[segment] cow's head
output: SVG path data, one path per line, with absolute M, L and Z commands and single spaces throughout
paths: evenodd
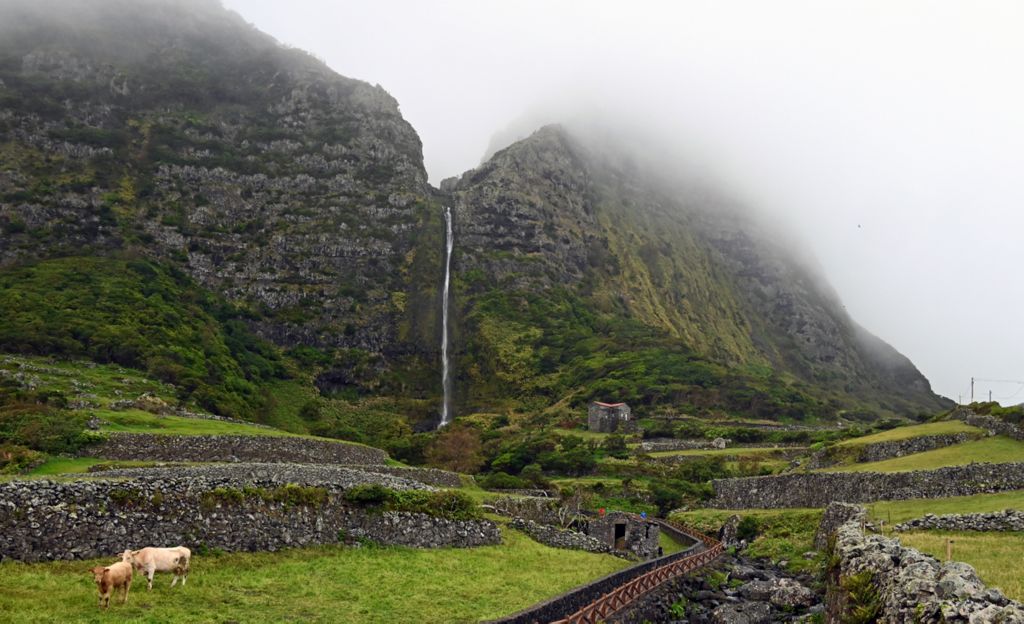
M 102 584 L 104 574 L 107 570 L 107 568 L 100 566 L 94 566 L 89 572 L 93 574 L 95 582 L 98 584 Z

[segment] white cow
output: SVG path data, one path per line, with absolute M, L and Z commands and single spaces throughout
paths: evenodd
M 180 577 L 184 586 L 188 576 L 191 552 L 188 548 L 181 546 L 171 548 L 149 547 L 134 551 L 126 550 L 123 556 L 123 561 L 129 562 L 137 570 L 142 571 L 147 578 L 148 589 L 152 590 L 152 583 L 155 572 L 171 571 L 175 574 L 170 587 L 175 585 Z

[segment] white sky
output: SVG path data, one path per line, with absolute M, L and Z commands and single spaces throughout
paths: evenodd
M 1011 0 L 832 2 L 821 0 L 628 2 L 548 0 L 423 2 L 419 1 L 223 0 L 225 5 L 280 41 L 313 52 L 341 74 L 385 86 L 423 139 L 427 168 L 433 184 L 477 165 L 493 135 L 526 118 L 553 122 L 585 109 L 628 118 L 673 143 L 746 202 L 790 221 L 811 247 L 852 316 L 912 359 L 942 395 L 967 398 L 970 377 L 1024 380 L 1024 106 L 1024 3 Z M 978 382 L 976 395 L 1023 402 L 1024 385 Z

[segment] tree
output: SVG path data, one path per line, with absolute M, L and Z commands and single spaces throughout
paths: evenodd
M 477 472 L 484 463 L 481 440 L 478 432 L 474 428 L 451 426 L 440 433 L 434 441 L 428 445 L 425 455 L 427 463 L 431 466 L 463 473 L 472 474 Z

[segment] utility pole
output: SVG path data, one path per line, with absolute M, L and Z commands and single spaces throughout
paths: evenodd
M 991 403 L 992 401 L 992 392 L 993 391 L 989 390 L 989 397 L 988 402 Z
M 971 376 L 971 382 L 970 395 L 971 403 L 974 403 L 974 392 L 975 378 Z

